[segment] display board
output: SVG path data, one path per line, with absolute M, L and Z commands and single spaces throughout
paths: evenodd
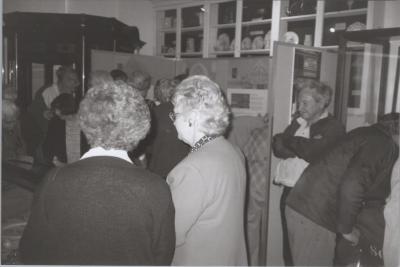
M 180 74 L 197 75 L 205 75 L 220 85 L 227 97 L 229 104 L 233 104 L 232 109 L 235 116 L 245 115 L 256 116 L 265 114 L 267 110 L 268 89 L 271 57 L 243 58 L 186 59 L 176 60 L 162 57 L 148 56 L 125 53 L 120 53 L 98 50 L 92 50 L 91 57 L 92 70 L 105 70 L 109 71 L 116 68 L 125 71 L 128 75 L 136 70 L 141 70 L 150 74 L 153 85 L 159 78 L 172 78 Z M 152 95 L 150 91 L 149 98 Z
M 254 116 L 265 115 L 267 108 L 268 89 L 271 57 L 258 57 L 256 58 L 227 58 L 205 59 L 184 59 L 177 62 L 177 73 L 186 73 L 190 75 L 206 75 L 219 84 L 227 96 L 228 103 L 231 105 L 232 111 L 236 116 L 247 115 Z
M 163 78 L 174 78 L 176 71 L 175 69 L 176 65 L 176 60 L 167 58 L 150 56 L 127 53 L 114 52 L 99 50 L 91 50 L 91 61 L 92 71 L 101 70 L 111 71 L 113 69 L 120 69 L 126 72 L 128 75 L 134 71 L 139 70 L 149 73 L 152 78 L 153 83 L 158 79 Z

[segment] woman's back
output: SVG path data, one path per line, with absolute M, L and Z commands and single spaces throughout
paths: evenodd
M 24 233 L 20 246 L 23 262 L 29 264 L 47 264 L 142 265 L 167 265 L 174 249 L 169 244 L 158 240 L 174 239 L 173 233 L 163 230 L 168 228 L 173 221 L 169 216 L 173 207 L 168 187 L 162 179 L 141 168 L 135 166 L 121 159 L 110 157 L 90 157 L 50 172 L 37 196 L 28 225 Z M 164 250 L 170 253 L 160 253 Z M 158 256 L 154 251 L 160 251 Z
M 206 144 L 197 151 L 191 153 L 169 173 L 167 180 L 172 190 L 176 211 L 182 213 L 176 215 L 176 232 L 177 244 L 173 264 L 180 265 L 247 265 L 247 260 L 244 235 L 244 203 L 246 184 L 245 168 L 243 155 L 227 141 L 223 137 L 219 137 Z

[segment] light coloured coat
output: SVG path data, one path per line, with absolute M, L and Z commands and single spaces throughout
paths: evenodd
M 247 265 L 247 260 L 244 229 L 244 209 L 246 185 L 246 177 L 244 157 L 238 148 L 232 145 L 222 137 L 218 137 L 202 146 L 199 150 L 191 153 L 185 158 L 168 174 L 167 181 L 171 189 L 176 212 L 175 220 L 176 232 L 176 249 L 172 265 Z

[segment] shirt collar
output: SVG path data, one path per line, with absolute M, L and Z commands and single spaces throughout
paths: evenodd
M 105 156 L 116 157 L 124 160 L 129 162 L 129 163 L 133 164 L 133 163 L 130 159 L 127 152 L 123 150 L 112 149 L 108 150 L 105 149 L 101 147 L 96 147 L 92 148 L 83 155 L 80 159 L 84 159 L 97 156 Z
M 307 121 L 301 117 L 299 117 L 298 119 L 297 117 L 297 122 L 302 126 L 307 126 Z M 322 119 L 327 118 L 329 114 L 327 110 L 325 110 L 320 116 L 318 120 L 318 121 Z
M 218 136 L 204 136 L 199 140 L 197 141 L 191 149 L 191 152 L 194 152 L 198 150 L 204 145 L 217 137 Z

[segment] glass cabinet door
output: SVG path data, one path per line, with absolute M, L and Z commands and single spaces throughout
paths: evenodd
M 271 32 L 272 0 L 244 0 L 242 10 L 241 36 L 240 51 L 241 55 L 266 54 L 269 52 L 271 41 Z
M 203 5 L 198 6 L 184 7 L 181 11 L 181 57 L 198 57 L 202 56 L 203 46 L 203 36 L 204 26 L 205 10 Z
M 158 38 L 157 43 L 158 45 L 157 50 L 157 54 L 169 57 L 176 57 L 176 51 L 177 29 L 177 9 L 171 9 L 157 12 L 158 22 Z
M 209 51 L 212 56 L 222 57 L 226 56 L 231 57 L 234 55 L 235 45 L 235 38 L 236 16 L 236 8 L 237 4 L 236 1 L 226 1 L 228 2 L 217 3 L 211 4 L 210 11 L 210 30 L 209 32 L 210 36 Z
M 358 0 L 339 0 L 334 3 L 330 1 L 325 1 L 324 20 L 324 26 L 322 40 L 322 46 L 338 46 L 338 38 L 336 33 L 334 32 L 342 30 L 351 31 L 364 30 L 366 29 L 367 13 L 367 9 L 368 1 Z
M 317 0 L 302 1 L 304 0 L 290 0 L 288 1 L 282 1 L 281 18 L 281 30 L 279 36 L 279 40 L 282 41 L 296 44 L 300 44 L 309 46 L 313 46 L 315 37 L 316 18 L 317 4 Z

